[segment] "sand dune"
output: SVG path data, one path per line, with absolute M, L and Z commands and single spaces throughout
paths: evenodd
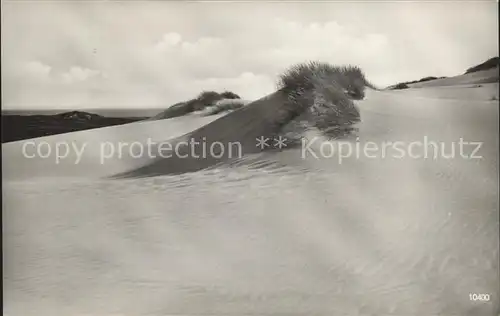
M 479 88 L 458 87 L 410 89 L 398 91 L 367 91 L 365 100 L 356 101 L 361 117 L 358 134 L 360 143 L 411 142 L 427 140 L 446 145 L 446 153 L 461 138 L 468 142 L 481 142 L 480 159 L 471 158 L 472 144 L 467 149 L 468 159 L 462 156 L 430 158 L 350 156 L 339 162 L 339 152 L 329 157 L 302 157 L 299 149 L 261 153 L 252 169 L 247 165 L 161 177 L 110 181 L 96 178 L 128 170 L 135 159 L 112 159 L 102 166 L 96 158 L 98 141 L 137 140 L 143 142 L 146 137 L 163 140 L 212 129 L 217 119 L 227 134 L 217 136 L 227 138 L 269 131 L 269 124 L 258 125 L 249 113 L 262 115 L 262 120 L 279 115 L 273 107 L 244 108 L 232 114 L 249 124 L 236 124 L 226 116 L 189 116 L 153 122 L 143 122 L 40 139 L 54 144 L 61 141 L 91 142 L 92 150 L 86 151 L 85 162 L 75 166 L 70 159 L 58 165 L 44 159 L 26 159 L 19 155 L 23 142 L 2 145 L 4 181 L 4 315 L 251 315 L 299 314 L 304 315 L 495 315 L 499 309 L 498 127 L 498 101 L 487 100 L 495 86 L 486 84 Z M 489 302 L 471 302 L 469 293 L 490 294 Z M 321 142 L 311 147 L 318 153 Z M 355 146 L 357 140 L 345 140 Z
M 416 88 L 446 86 L 467 85 L 476 84 L 499 83 L 499 67 L 491 69 L 475 72 L 446 78 L 416 83 L 408 85 L 410 88 Z

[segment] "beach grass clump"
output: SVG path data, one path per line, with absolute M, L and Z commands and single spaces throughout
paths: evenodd
M 240 96 L 233 92 L 229 91 L 225 91 L 220 94 L 223 99 L 241 99 Z
M 315 61 L 297 64 L 287 69 L 278 79 L 277 88 L 287 95 L 289 105 L 288 108 L 293 108 L 298 116 L 305 111 L 309 116 L 309 121 L 317 128 L 322 131 L 344 130 L 344 127 L 360 122 L 360 114 L 352 99 L 363 99 L 365 87 L 373 85 L 368 83 L 363 72 L 359 67 L 350 65 L 344 66 L 337 66 L 326 63 Z
M 279 76 L 277 85 L 278 89 L 286 89 L 290 90 L 299 89 L 310 88 L 319 80 L 325 80 L 337 84 L 351 98 L 357 100 L 364 98 L 364 92 L 366 87 L 373 89 L 378 90 L 375 86 L 368 81 L 362 69 L 357 66 L 349 65 L 337 66 L 322 62 L 314 61 L 297 64 L 287 69 L 284 73 Z
M 198 101 L 201 105 L 206 106 L 210 106 L 214 104 L 215 102 L 224 98 L 222 95 L 214 91 L 202 91 L 195 100 Z

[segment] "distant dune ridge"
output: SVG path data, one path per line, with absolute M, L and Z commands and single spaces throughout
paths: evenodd
M 470 68 L 464 73 L 466 74 L 471 73 L 479 71 L 486 70 L 500 66 L 500 58 L 498 57 L 493 57 L 483 63 L 480 64 Z
M 213 91 L 203 91 L 195 98 L 188 101 L 176 103 L 163 111 L 152 117 L 147 120 L 156 120 L 172 118 L 181 116 L 197 111 L 201 111 L 205 109 L 216 105 L 217 102 L 223 100 L 232 100 L 241 99 L 240 96 L 233 92 L 227 91 L 220 93 Z
M 410 87 L 408 86 L 415 83 L 419 83 L 434 80 L 439 79 L 443 79 L 447 77 L 440 77 L 428 76 L 430 77 L 425 77 L 421 79 L 417 80 L 399 83 L 395 85 L 389 87 L 388 89 L 397 90 L 402 89 L 406 89 Z
M 469 84 L 475 84 L 499 82 L 499 75 L 498 75 L 500 63 L 499 57 L 494 57 L 482 63 L 467 69 L 464 74 L 459 75 L 452 77 L 439 77 L 429 76 L 418 80 L 402 82 L 385 88 L 388 90 L 397 90 L 430 86 L 447 86 L 459 84 L 462 82 Z M 481 72 L 478 75 L 477 72 Z
M 189 142 L 205 143 L 209 148 L 215 141 L 223 144 L 240 143 L 244 155 L 263 151 L 255 146 L 257 138 L 262 137 L 272 139 L 282 134 L 284 127 L 288 126 L 295 119 L 300 117 L 308 122 L 310 127 L 316 127 L 327 132 L 348 127 L 360 121 L 359 112 L 351 99 L 353 94 L 357 99 L 364 98 L 364 90 L 367 83 L 361 70 L 356 67 L 340 67 L 318 62 L 310 62 L 296 65 L 288 69 L 279 77 L 277 91 L 220 118 L 213 122 L 179 138 L 168 142 L 174 146 L 180 142 Z M 132 178 L 192 172 L 212 167 L 225 162 L 235 157 L 229 157 L 229 151 L 220 152 L 220 157 L 209 156 L 205 157 L 192 157 L 188 146 L 178 147 L 185 149 L 170 158 L 157 159 L 146 165 L 112 177 L 113 178 Z

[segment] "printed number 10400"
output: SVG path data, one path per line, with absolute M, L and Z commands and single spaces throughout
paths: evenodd
M 488 294 L 470 293 L 469 295 L 469 299 L 472 301 L 481 301 L 485 302 L 490 301 L 490 295 Z

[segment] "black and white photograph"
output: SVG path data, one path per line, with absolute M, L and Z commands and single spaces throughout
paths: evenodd
M 496 0 L 458 1 L 275 1 L 1 0 L 1 80 L 3 316 L 282 316 L 286 315 L 469 316 L 500 316 L 499 203 L 499 6 Z

